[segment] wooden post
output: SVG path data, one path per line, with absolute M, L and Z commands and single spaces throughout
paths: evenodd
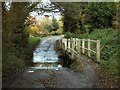
M 97 41 L 96 54 L 97 62 L 101 61 L 100 60 L 100 40 L 97 40 Z
M 81 43 L 81 39 L 79 39 L 79 43 L 80 51 L 79 49 L 81 55 L 81 49 L 82 51 L 81 46 L 82 48 Z
M 72 46 L 72 38 L 70 38 L 70 49 Z
M 91 43 L 89 38 L 88 41 L 88 56 L 91 57 L 91 53 L 90 49 Z
M 73 38 L 73 48 L 75 51 L 75 38 Z
M 85 46 L 85 39 L 82 39 L 82 52 L 84 55 L 85 52 L 85 48 L 84 50 Z
M 77 39 L 77 45 L 76 46 L 78 47 L 76 48 L 78 53 L 80 54 L 80 39 Z
M 74 57 L 74 52 L 72 50 L 74 50 L 74 38 L 71 39 L 72 47 L 71 48 L 72 60 Z
M 67 39 L 65 39 L 65 50 L 67 50 Z
M 78 38 L 76 38 L 75 41 L 75 50 L 77 51 L 78 42 Z
M 62 44 L 65 46 L 63 47 L 66 51 L 67 47 L 67 43 L 66 39 L 62 39 Z
M 70 39 L 68 39 L 68 52 L 70 52 Z
M 76 38 L 76 39 L 75 43 L 76 41 L 75 46 L 75 50 L 77 51 L 78 42 L 78 38 Z
M 77 60 L 81 59 L 80 58 L 80 39 L 77 38 L 76 43 L 77 56 Z

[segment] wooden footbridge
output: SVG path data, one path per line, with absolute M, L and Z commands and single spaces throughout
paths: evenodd
M 62 45 L 64 46 L 62 46 L 64 50 L 71 53 L 71 57 L 74 58 L 75 57 L 79 58 L 80 56 L 80 54 L 84 54 L 91 58 L 92 58 L 93 55 L 97 58 L 95 59 L 98 63 L 100 60 L 100 40 L 95 40 L 87 39 L 83 39 L 73 38 L 69 39 L 63 38 L 62 41 Z

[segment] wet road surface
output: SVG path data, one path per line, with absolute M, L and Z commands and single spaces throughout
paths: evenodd
M 35 65 L 37 66 L 27 68 L 10 86 L 12 88 L 95 88 L 100 87 L 95 73 L 95 69 L 91 63 L 89 59 L 85 59 L 84 56 L 81 56 L 80 60 L 82 60 L 83 66 L 84 71 L 82 72 L 75 72 L 58 64 L 54 64 L 59 60 L 57 56 L 57 53 L 53 50 L 54 46 L 53 43 L 55 43 L 55 41 L 62 38 L 61 36 L 55 36 L 48 39 L 44 39 L 41 44 L 38 45 L 33 54 L 34 54 L 33 62 L 37 63 L 39 63 Z M 49 53 L 51 54 L 46 54 Z M 45 56 L 46 58 L 43 57 Z

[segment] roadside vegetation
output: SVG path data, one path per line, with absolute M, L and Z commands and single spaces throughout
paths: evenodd
M 28 37 L 29 37 L 28 33 L 25 32 L 24 29 L 25 24 L 24 24 L 26 16 L 33 10 L 38 3 L 32 3 L 31 6 L 29 2 L 22 3 L 18 2 L 12 2 L 8 4 L 12 7 L 8 8 L 7 7 L 6 2 L 2 2 L 2 27 L 3 25 L 2 32 L 2 50 L 2 74 L 3 82 L 5 81 L 7 82 L 9 78 L 9 77 L 13 76 L 18 73 L 22 71 L 25 67 L 30 65 L 30 62 L 32 58 L 32 54 L 33 48 L 31 48 L 30 49 L 29 44 L 33 45 L 32 42 L 30 39 L 28 43 Z M 34 42 L 35 44 L 35 41 Z M 3 84 L 4 86 L 4 83 Z
M 98 38 L 101 42 L 101 58 L 100 65 L 105 72 L 112 75 L 117 75 L 119 74 L 118 61 L 118 52 L 117 50 L 119 45 L 118 42 L 118 38 L 117 34 L 118 34 L 117 30 L 113 29 L 114 28 L 110 28 L 108 29 L 102 29 L 96 30 L 89 35 L 88 34 L 80 36 L 82 37 L 80 38 L 88 38 L 97 40 Z
M 109 74 L 112 75 L 117 75 L 119 74 L 118 57 L 118 50 L 117 52 L 119 44 L 118 43 L 118 38 L 117 34 L 118 34 L 117 30 L 113 29 L 114 28 L 110 28 L 108 29 L 98 29 L 94 30 L 91 34 L 86 34 L 78 35 L 70 33 L 65 33 L 67 38 L 71 37 L 78 38 L 82 39 L 82 38 L 86 39 L 90 38 L 88 39 L 98 40 L 98 38 L 101 42 L 101 56 L 100 65 L 102 69 L 103 71 L 104 69 L 104 72 Z
M 101 71 L 97 70 L 99 78 L 99 79 L 103 80 L 101 81 L 104 87 L 112 87 L 112 85 L 118 87 L 119 85 L 118 86 L 119 80 L 118 82 L 119 74 L 120 74 L 119 71 L 120 70 L 119 63 L 119 52 L 120 45 L 119 41 L 120 27 L 120 16 L 119 18 L 120 12 L 120 3 L 105 3 L 103 2 L 99 3 L 80 3 L 80 6 L 83 8 L 75 10 L 74 11 L 75 8 L 75 7 L 79 7 L 78 3 L 76 4 L 70 3 L 67 5 L 63 4 L 65 3 L 60 3 L 66 8 L 67 8 L 65 12 L 63 13 L 65 14 L 64 18 L 64 33 L 66 38 L 70 38 L 75 37 L 73 38 L 78 38 L 82 39 L 83 38 L 87 39 L 100 40 L 101 44 L 101 56 L 100 63 L 98 63 L 100 70 Z M 75 67 L 74 64 L 76 62 L 75 60 L 72 67 L 76 69 L 76 71 L 78 66 L 79 68 L 79 65 L 77 63 Z M 79 19 L 79 15 L 76 14 L 78 13 L 76 12 L 81 11 L 80 14 L 80 19 Z M 95 55 L 92 54 L 92 57 L 94 61 L 95 59 Z M 70 13 L 69 10 L 70 9 L 73 13 Z M 75 16 L 73 19 L 72 15 Z M 75 23 L 70 23 L 73 21 Z M 71 8 L 72 5 L 72 7 L 74 6 L 74 8 Z M 92 46 L 94 47 L 94 44 Z M 93 49 L 94 50 L 95 48 L 93 48 Z M 70 16 L 71 14 L 71 18 Z M 77 17 L 78 19 L 76 19 Z
M 28 40 L 28 45 L 32 46 L 36 44 L 35 43 L 39 41 L 41 38 L 42 37 L 29 37 Z
M 2 67 L 3 75 L 3 79 L 9 78 L 10 76 L 21 72 L 25 67 L 30 66 L 32 65 L 32 61 L 31 63 L 33 56 L 33 51 L 40 41 L 40 38 L 42 37 L 29 37 L 27 42 L 29 43 L 23 48 L 18 48 L 22 50 L 13 50 L 6 52 L 4 49 L 3 54 L 3 59 L 4 61 L 2 63 L 3 69 Z
M 66 5 L 65 3 L 60 3 L 66 10 L 67 11 L 63 12 L 64 14 L 64 33 L 66 38 L 72 38 L 70 37 L 79 38 L 92 39 L 96 40 L 100 40 L 101 42 L 101 60 L 99 64 L 100 68 L 106 73 L 109 75 L 113 76 L 117 75 L 118 77 L 119 73 L 118 56 L 118 47 L 119 49 L 118 37 L 119 23 L 118 25 L 119 16 L 118 18 L 119 12 L 119 8 L 118 10 L 119 4 L 113 3 L 108 3 L 102 2 L 100 3 L 70 3 Z M 80 7 L 80 9 L 75 10 L 73 10 L 77 8 Z M 80 14 L 78 13 L 76 13 L 80 11 Z M 80 15 L 80 17 L 78 16 Z M 73 7 L 75 8 L 72 8 Z M 73 16 L 75 17 L 72 17 Z

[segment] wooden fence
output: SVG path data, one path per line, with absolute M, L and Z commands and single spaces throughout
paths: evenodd
M 91 57 L 91 52 L 95 53 L 96 55 L 97 62 L 101 61 L 100 60 L 100 40 L 96 40 L 84 39 L 73 38 L 69 39 L 63 38 L 62 41 L 64 50 L 68 51 L 66 52 L 71 52 L 72 56 L 72 59 L 76 54 L 78 58 L 79 57 L 81 53 L 85 54 L 85 50 L 87 50 L 87 53 L 88 57 Z M 91 44 L 94 43 L 95 43 L 95 48 L 97 49 L 93 50 L 92 49 Z M 88 44 L 87 45 L 87 46 L 84 45 Z

